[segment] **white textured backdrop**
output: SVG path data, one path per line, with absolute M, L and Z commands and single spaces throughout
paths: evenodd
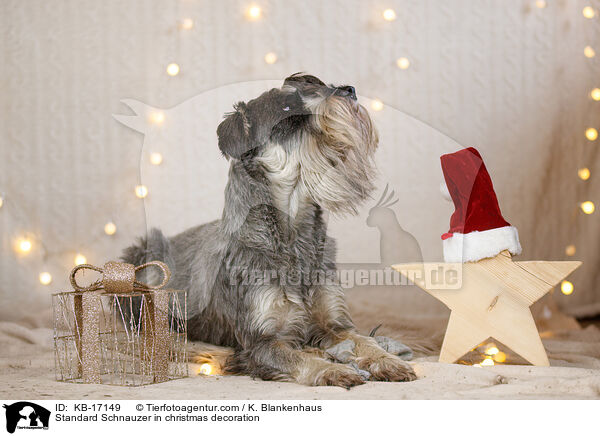
M 51 290 L 64 287 L 76 252 L 84 253 L 90 263 L 101 264 L 146 230 L 146 217 L 172 233 L 219 215 L 225 164 L 216 151 L 215 124 L 236 95 L 267 80 L 279 80 L 296 71 L 308 71 L 330 82 L 354 85 L 365 102 L 378 98 L 385 103 L 384 111 L 372 113 L 383 135 L 379 153 L 380 189 L 390 182 L 401 201 L 393 207 L 402 226 L 418 239 L 426 259 L 441 259 L 440 234 L 446 231 L 452 207 L 438 196 L 439 154 L 465 146 L 478 146 L 492 175 L 505 217 L 520 230 L 524 258 L 565 259 L 565 246 L 574 244 L 584 265 L 571 277 L 576 291 L 569 297 L 554 293 L 560 306 L 579 315 L 600 313 L 599 214 L 583 215 L 577 203 L 590 199 L 600 206 L 599 140 L 590 143 L 583 134 L 588 126 L 600 127 L 600 103 L 589 99 L 590 90 L 600 85 L 600 21 L 582 17 L 583 6 L 600 7 L 598 0 L 547 0 L 545 9 L 528 0 L 489 1 L 255 1 L 262 9 L 262 18 L 250 22 L 245 16 L 249 1 L 144 0 L 66 1 L 3 0 L 0 4 L 0 145 L 1 240 L 0 275 L 0 319 L 34 317 L 49 305 Z M 210 111 L 189 129 L 150 145 L 141 134 L 117 122 L 111 114 L 133 114 L 120 100 L 130 98 L 174 114 L 188 101 L 206 101 Z M 378 261 L 378 231 L 365 225 L 368 204 L 358 217 L 330 225 L 339 242 L 341 261 Z M 14 241 L 24 235 L 32 239 L 34 248 L 26 257 L 15 254 Z M 132 192 L 142 175 L 151 192 L 145 202 L 136 198 Z M 163 166 L 149 167 L 147 153 L 160 150 L 164 157 Z M 49 270 L 55 280 L 48 287 L 39 284 L 38 273 Z M 180 64 L 181 74 L 170 78 L 164 70 L 171 61 Z M 386 23 L 380 13 L 389 6 L 397 12 L 397 20 Z M 577 178 L 577 168 L 587 166 L 593 173 L 587 182 Z M 108 237 L 102 230 L 107 221 L 115 221 L 118 233 Z M 424 301 L 411 303 L 412 296 L 398 313 L 410 313 Z M 410 69 L 400 70 L 394 61 L 403 56 L 411 61 Z M 599 55 L 588 60 L 582 53 L 586 44 L 595 48 Z M 178 27 L 184 17 L 195 21 L 191 31 Z M 267 52 L 277 53 L 277 63 L 269 65 L 263 59 Z

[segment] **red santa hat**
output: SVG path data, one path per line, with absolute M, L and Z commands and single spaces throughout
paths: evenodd
M 446 190 L 450 195 L 455 207 L 455 212 L 451 215 L 449 232 L 442 234 L 444 258 L 445 262 L 474 262 L 484 258 L 493 257 L 502 251 L 507 250 L 513 254 L 521 254 L 521 248 L 516 227 L 511 226 L 502 216 L 491 179 L 479 153 L 475 148 L 467 148 L 454 153 L 441 155 L 441 164 L 446 184 Z

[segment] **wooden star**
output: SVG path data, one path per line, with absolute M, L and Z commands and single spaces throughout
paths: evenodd
M 531 313 L 529 307 L 552 289 L 564 278 L 581 265 L 580 261 L 527 261 L 513 262 L 509 251 L 503 251 L 495 257 L 462 264 L 434 263 L 393 265 L 393 268 L 407 277 L 424 290 L 445 304 L 451 312 L 440 355 L 440 362 L 452 363 L 490 337 L 503 343 L 531 363 L 540 366 L 549 366 L 549 362 Z

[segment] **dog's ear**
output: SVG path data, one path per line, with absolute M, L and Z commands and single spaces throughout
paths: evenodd
M 225 118 L 219 125 L 217 129 L 218 141 L 219 148 L 225 156 L 239 159 L 245 153 L 251 150 L 256 146 L 251 139 L 251 126 L 248 119 L 247 106 L 244 102 L 240 102 L 233 106 L 235 111 L 228 114 Z

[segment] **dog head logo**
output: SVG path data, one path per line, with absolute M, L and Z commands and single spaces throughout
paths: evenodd
M 439 173 L 439 162 L 430 156 L 441 154 L 457 145 L 454 141 L 421 121 L 389 106 L 370 113 L 366 110 L 375 100 L 357 94 L 353 87 L 346 85 L 332 86 L 309 74 L 294 74 L 283 80 L 263 80 L 233 83 L 205 91 L 168 108 L 151 105 L 135 99 L 121 100 L 132 112 L 112 115 L 118 122 L 143 135 L 137 180 L 132 180 L 128 208 L 144 211 L 147 231 L 156 226 L 169 236 L 203 223 L 235 216 L 230 228 L 235 231 L 241 228 L 255 204 L 226 211 L 224 192 L 229 179 L 230 168 L 261 166 L 271 168 L 265 173 L 270 177 L 282 176 L 292 178 L 299 169 L 302 173 L 298 184 L 290 184 L 290 192 L 277 192 L 273 206 L 293 218 L 303 206 L 297 199 L 310 198 L 326 210 L 336 212 L 327 218 L 328 233 L 338 241 L 339 262 L 380 262 L 380 251 L 373 239 L 380 228 L 379 216 L 373 218 L 374 229 L 365 226 L 374 185 L 386 186 L 384 180 L 389 181 L 403 205 L 394 208 L 403 228 L 412 232 L 418 238 L 437 248 L 437 236 L 429 238 L 431 227 L 446 224 L 441 214 L 430 214 L 425 225 L 416 211 L 432 207 L 427 199 L 438 193 L 438 179 L 430 176 Z M 138 148 L 141 141 L 128 129 L 118 140 Z M 136 184 L 142 185 L 143 200 L 136 199 L 133 190 Z M 284 186 L 283 180 L 270 180 L 263 183 Z M 380 137 L 384 146 L 374 154 Z
M 23 402 L 17 402 L 10 405 L 4 405 L 6 417 L 6 430 L 10 433 L 14 433 L 17 428 L 22 429 L 48 429 L 50 416 L 51 412 L 45 408 L 34 403 L 22 401 Z
M 274 176 L 282 165 L 301 172 L 299 185 L 303 191 L 299 197 L 309 197 L 326 210 L 336 213 L 357 213 L 362 202 L 367 199 L 374 186 L 374 153 L 378 143 L 378 135 L 366 108 L 359 103 L 354 87 L 327 85 L 316 77 L 305 74 L 295 74 L 282 81 L 264 81 L 237 83 L 203 93 L 169 109 L 160 109 L 132 99 L 122 100 L 136 115 L 112 115 L 121 123 L 145 135 L 140 169 L 141 183 L 148 188 L 144 204 L 148 228 L 159 227 L 169 234 L 199 223 L 219 218 L 224 205 L 222 194 L 228 179 L 228 166 L 249 168 L 244 162 L 271 168 Z M 185 192 L 191 203 L 203 205 L 194 216 L 184 216 L 177 207 L 165 208 L 165 203 L 172 203 L 174 193 L 191 186 Z M 274 204 L 283 212 L 293 216 L 297 211 L 293 205 Z M 162 153 L 161 169 L 151 163 L 151 153 Z

